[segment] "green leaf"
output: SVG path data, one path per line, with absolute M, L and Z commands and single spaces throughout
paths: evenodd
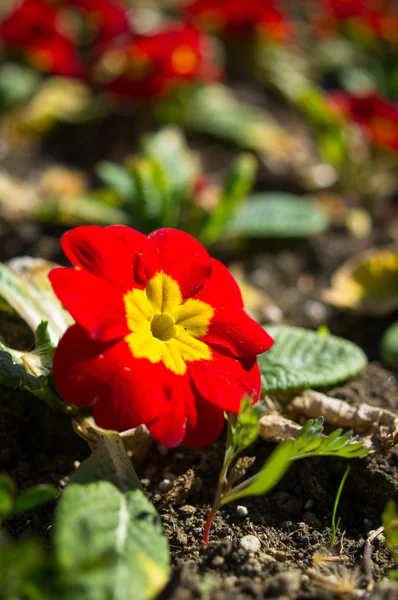
M 167 102 L 163 101 L 158 114 L 162 120 L 174 121 L 192 131 L 208 134 L 218 137 L 250 150 L 266 152 L 279 140 L 286 136 L 269 112 L 239 101 L 232 90 L 226 86 L 218 84 L 197 87 L 190 94 L 186 95 L 177 102 L 172 98 Z
M 398 321 L 390 326 L 386 331 L 383 336 L 381 342 L 381 353 L 382 357 L 386 364 L 394 368 L 398 368 Z
M 133 176 L 136 188 L 136 192 L 132 206 L 132 221 L 148 232 L 154 227 L 161 226 L 166 202 L 167 202 L 167 184 L 164 172 L 160 164 L 152 160 L 139 158 L 130 162 L 129 167 Z
M 11 351 L 0 343 L 0 384 L 6 385 L 15 389 L 20 388 L 24 388 L 32 391 L 41 390 L 46 385 L 47 379 L 44 375 L 37 376 L 28 372 L 22 364 L 22 362 L 24 355 L 20 352 L 21 357 L 19 360 L 16 355 L 12 356 Z
M 323 427 L 323 418 L 309 420 L 303 427 L 295 442 L 288 441 L 281 444 L 276 448 L 258 473 L 234 488 L 223 498 L 221 505 L 225 504 L 243 497 L 251 495 L 260 495 L 269 492 L 281 479 L 293 461 L 314 456 L 333 456 L 347 458 L 360 458 L 366 455 L 371 451 L 349 433 L 341 435 L 341 430 L 334 431 L 327 437 L 322 437 Z
M 48 321 L 42 321 L 37 328 L 35 334 L 35 346 L 37 353 L 40 357 L 42 365 L 50 372 L 52 370 L 52 366 L 55 350 L 55 348 L 52 342 L 48 329 L 49 326 Z
M 54 199 L 42 202 L 39 207 L 36 216 L 39 220 L 46 222 L 57 222 L 64 225 L 70 226 L 84 223 L 101 225 L 120 224 L 129 224 L 129 219 L 125 211 L 115 206 L 111 206 L 97 199 L 94 194 L 75 198 L 64 198 Z
M 343 434 L 341 429 L 336 430 L 326 437 L 322 437 L 323 427 L 323 417 L 313 420 L 309 420 L 302 429 L 294 444 L 292 449 L 291 460 L 295 460 L 311 456 L 336 456 L 344 458 L 359 458 L 368 455 L 371 449 L 364 447 L 362 442 L 356 440 L 359 438 L 353 436 L 351 432 Z
M 15 487 L 13 480 L 9 476 L 5 475 L 0 475 L 0 519 L 7 516 L 11 513 L 13 505 L 14 505 Z
M 217 205 L 209 214 L 200 235 L 200 241 L 206 245 L 213 243 L 220 237 L 228 220 L 237 208 L 240 203 L 245 199 L 252 188 L 254 183 L 257 167 L 257 163 L 255 157 L 250 154 L 242 154 L 232 163 L 228 170 L 224 184 L 221 196 Z
M 244 398 L 242 401 L 240 411 L 237 416 L 235 424 L 232 427 L 232 442 L 236 449 L 236 454 L 238 454 L 253 443 L 256 439 L 258 435 L 258 423 L 261 417 L 262 411 L 258 404 L 251 406 L 252 402 L 251 398 Z
M 43 484 L 32 487 L 28 489 L 16 498 L 11 514 L 14 515 L 33 510 L 44 504 L 54 500 L 58 493 L 56 488 L 52 486 Z
M 29 68 L 13 63 L 4 63 L 0 69 L 0 112 L 14 107 L 26 101 L 36 90 L 40 81 L 40 77 L 37 72 Z
M 70 478 L 70 483 L 85 484 L 101 480 L 110 482 L 122 491 L 126 491 L 142 487 L 132 466 L 131 461 L 125 450 L 123 443 L 118 433 L 111 431 L 105 431 L 95 427 L 89 427 L 88 433 L 92 438 L 93 449 L 90 457 L 83 462 Z
M 282 478 L 288 469 L 291 463 L 293 444 L 292 442 L 284 442 L 277 447 L 273 452 L 257 475 L 247 481 L 251 482 L 245 487 L 246 482 L 237 486 L 236 491 L 232 490 L 232 494 L 226 495 L 222 502 L 222 505 L 246 496 L 253 495 L 259 495 L 264 494 L 271 490 Z
M 34 332 L 42 321 L 48 321 L 48 335 L 51 343 L 55 346 L 67 328 L 73 323 L 73 319 L 62 307 L 54 293 L 48 279 L 48 272 L 57 265 L 41 259 L 24 257 L 11 260 L 7 265 L 0 263 L 0 294 L 8 303 L 25 321 Z
M 60 573 L 64 591 L 63 600 L 148 600 L 157 596 L 167 582 L 170 570 L 168 544 L 163 532 L 156 510 L 146 498 L 141 490 L 137 489 L 123 494 L 109 482 L 101 481 L 85 485 L 68 484 L 57 506 L 54 529 L 54 541 L 55 559 Z
M 127 167 L 120 165 L 110 161 L 102 161 L 96 164 L 95 169 L 96 174 L 104 185 L 116 191 L 119 196 L 123 199 L 131 199 L 135 193 L 135 185 L 132 176 Z
M 327 336 L 302 328 L 284 325 L 266 326 L 267 332 L 274 338 L 275 342 L 272 348 L 258 358 L 265 393 L 296 391 L 309 388 L 314 389 L 337 384 L 360 372 L 367 364 L 366 356 L 361 349 L 351 342 L 332 335 Z
M 163 128 L 155 134 L 144 137 L 142 143 L 144 156 L 160 164 L 164 172 L 168 187 L 172 193 L 183 196 L 186 192 L 193 184 L 200 171 L 199 160 L 189 148 L 185 138 L 181 130 L 173 126 L 169 126 Z
M 309 201 L 293 195 L 280 192 L 270 192 L 251 196 L 247 202 L 243 204 L 226 226 L 225 233 L 228 237 L 237 236 L 252 238 L 258 237 L 289 238 L 307 237 L 323 232 L 329 225 L 328 217 L 324 212 Z
M 389 501 L 386 506 L 384 511 L 382 515 L 382 522 L 384 526 L 385 530 L 386 541 L 389 548 L 393 548 L 394 546 L 398 546 L 398 514 L 395 503 L 393 501 Z
M 50 597 L 44 592 L 44 586 L 40 585 L 40 577 L 41 571 L 45 565 L 45 552 L 42 544 L 38 540 L 32 539 L 24 539 L 14 542 L 5 537 L 0 531 L 0 599 L 7 600 L 50 600 Z

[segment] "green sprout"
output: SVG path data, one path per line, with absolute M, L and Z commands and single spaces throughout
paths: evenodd
M 294 461 L 304 458 L 316 456 L 331 456 L 347 458 L 356 458 L 366 456 L 369 452 L 358 439 L 349 432 L 344 434 L 339 428 L 327 436 L 323 436 L 323 418 L 310 420 L 304 425 L 295 441 L 287 441 L 277 446 L 263 466 L 257 473 L 235 485 L 237 481 L 241 480 L 254 462 L 254 458 L 240 457 L 241 453 L 256 440 L 258 422 L 260 418 L 260 409 L 256 406 L 252 406 L 251 399 L 243 398 L 239 415 L 228 413 L 228 428 L 226 448 L 224 462 L 219 475 L 217 492 L 205 525 L 203 537 L 204 546 L 208 544 L 211 527 L 216 514 L 226 503 L 248 496 L 266 494 L 278 483 Z
M 331 547 L 333 547 L 335 542 L 336 537 L 341 521 L 341 517 L 339 517 L 336 522 L 337 511 L 343 489 L 347 478 L 349 474 L 351 469 L 350 465 L 348 465 L 344 474 L 341 480 L 336 496 L 333 509 L 332 520 L 332 528 Z

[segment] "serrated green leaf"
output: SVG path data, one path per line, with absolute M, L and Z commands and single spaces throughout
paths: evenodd
M 327 229 L 329 222 L 327 215 L 319 208 L 304 198 L 280 192 L 271 192 L 252 195 L 248 201 L 239 208 L 226 226 L 225 235 L 229 237 L 236 236 L 249 238 L 276 237 L 289 238 L 306 237 L 320 233 Z
M 0 475 L 0 519 L 7 516 L 11 513 L 14 502 L 15 488 L 14 482 L 9 476 L 5 475 Z
M 36 509 L 36 508 L 53 500 L 57 495 L 57 489 L 52 486 L 41 484 L 28 489 L 16 498 L 11 514 L 14 515 Z
M 387 329 L 383 335 L 381 342 L 381 353 L 382 357 L 386 364 L 394 368 L 398 368 L 398 322 L 395 322 Z
M 41 390 L 46 384 L 47 380 L 45 376 L 43 375 L 36 376 L 28 372 L 20 362 L 14 357 L 11 354 L 5 346 L 0 343 L 0 384 L 6 385 L 15 389 L 20 388 L 24 388 L 32 391 Z
M 70 483 L 85 484 L 101 480 L 110 482 L 124 492 L 142 487 L 132 466 L 131 461 L 127 454 L 120 436 L 115 431 L 105 431 L 95 427 L 90 427 L 87 432 L 96 440 L 93 444 L 92 454 L 83 462 L 73 474 L 70 479 Z
M 366 455 L 371 451 L 364 447 L 362 442 L 357 441 L 357 437 L 353 437 L 350 431 L 341 435 L 341 429 L 336 430 L 326 437 L 322 436 L 323 427 L 319 424 L 323 422 L 323 419 L 309 420 L 303 428 L 294 443 L 291 456 L 291 460 L 295 460 L 312 456 L 337 456 L 347 458 L 358 458 Z
M 169 574 L 169 554 L 167 541 L 163 533 L 159 518 L 154 507 L 146 498 L 142 491 L 138 489 L 123 494 L 109 482 L 102 481 L 85 485 L 68 484 L 57 506 L 54 527 L 54 546 L 56 563 L 60 572 L 64 590 L 63 600 L 149 600 L 157 595 L 167 582 Z
M 259 473 L 254 477 L 249 485 L 241 484 L 235 488 L 237 491 L 229 495 L 222 501 L 222 505 L 246 496 L 253 495 L 259 495 L 264 494 L 271 490 L 281 479 L 290 466 L 293 447 L 293 442 L 284 442 L 277 447 L 272 453 Z
M 353 343 L 333 335 L 325 336 L 303 328 L 284 325 L 266 326 L 267 331 L 276 342 L 270 350 L 259 356 L 258 360 L 263 383 L 263 391 L 267 393 L 296 391 L 306 389 L 315 389 L 335 385 L 360 372 L 367 365 L 367 358 L 363 351 Z

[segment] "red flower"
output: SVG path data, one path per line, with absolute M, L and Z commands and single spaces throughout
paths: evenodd
M 93 416 L 100 427 L 122 431 L 145 423 L 156 440 L 173 447 L 183 441 L 189 446 L 198 447 L 209 443 L 218 437 L 223 428 L 224 410 L 238 413 L 242 396 L 246 394 L 258 399 L 261 385 L 256 355 L 270 348 L 273 339 L 245 313 L 239 288 L 226 268 L 218 261 L 210 257 L 205 249 L 194 238 L 178 230 L 160 229 L 147 236 L 125 226 L 83 226 L 70 231 L 62 238 L 63 250 L 75 268 L 57 268 L 51 271 L 50 280 L 57 295 L 77 322 L 63 336 L 55 353 L 54 376 L 57 387 L 66 401 L 77 406 L 93 405 Z
M 40 70 L 64 76 L 81 76 L 81 69 L 75 49 L 75 43 L 73 39 L 64 33 L 62 19 L 54 7 L 44 0 L 23 0 L 0 24 L 0 40 L 7 46 L 21 50 L 25 55 L 28 61 Z
M 195 0 L 186 7 L 187 12 L 198 18 L 201 25 L 210 30 L 225 30 L 229 32 L 240 32 L 249 31 L 255 29 L 261 33 L 276 41 L 287 38 L 291 33 L 291 28 L 285 16 L 278 8 L 274 0 Z
M 312 0 L 314 3 L 314 10 L 318 13 L 314 20 L 314 28 L 317 33 L 321 34 L 333 34 L 343 26 L 349 24 L 353 30 L 363 34 L 366 38 L 375 39 L 382 39 L 393 43 L 398 41 L 398 15 L 395 4 L 396 0 L 320 0 Z
M 129 27 L 127 16 L 127 9 L 120 4 L 111 0 L 72 0 L 66 4 L 71 4 L 80 9 L 84 18 L 88 23 L 91 28 L 96 35 L 98 42 L 102 43 L 107 42 L 120 35 L 128 33 Z
M 350 119 L 358 124 L 362 127 L 370 141 L 375 145 L 384 147 L 398 152 L 398 106 L 390 102 L 377 94 L 372 94 L 365 96 L 357 97 L 344 92 L 337 92 L 329 95 L 331 105 L 344 119 Z
M 156 97 L 167 94 L 176 86 L 186 82 L 215 80 L 220 74 L 213 63 L 214 57 L 208 39 L 192 26 L 186 25 L 177 25 L 153 35 L 136 35 L 130 38 L 121 48 L 113 44 L 105 50 L 94 71 L 94 77 L 108 77 L 111 81 L 108 86 L 109 90 L 120 97 L 131 98 L 147 98 Z

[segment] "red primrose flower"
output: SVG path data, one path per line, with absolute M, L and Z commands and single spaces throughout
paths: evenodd
M 221 72 L 215 65 L 214 51 L 209 39 L 192 25 L 177 24 L 171 26 L 167 29 L 151 35 L 133 35 L 127 39 L 119 46 L 112 44 L 105 49 L 94 70 L 94 78 L 99 75 L 99 81 L 104 76 L 109 78 L 108 89 L 117 96 L 128 99 L 157 97 L 167 94 L 177 86 L 188 82 L 201 81 L 212 81 L 221 77 Z
M 287 18 L 279 8 L 274 0 L 195 0 L 186 6 L 186 10 L 189 14 L 198 19 L 199 23 L 205 28 L 213 31 L 224 30 L 231 32 L 242 32 L 255 30 L 275 41 L 284 40 L 293 32 Z
M 360 125 L 370 141 L 373 145 L 380 146 L 398 152 L 398 106 L 377 94 L 369 94 L 365 96 L 354 96 L 345 92 L 336 92 L 329 94 L 329 100 L 331 105 L 338 114 L 345 119 L 351 120 Z
M 223 264 L 210 257 L 204 247 L 187 233 L 171 229 L 160 229 L 146 236 L 126 226 L 82 226 L 68 232 L 62 238 L 62 249 L 75 268 L 57 268 L 51 271 L 50 279 L 56 294 L 77 322 L 63 336 L 55 353 L 54 378 L 59 391 L 66 401 L 77 406 L 93 405 L 93 415 L 99 426 L 120 431 L 145 423 L 155 439 L 169 447 L 183 442 L 190 447 L 199 447 L 214 441 L 222 431 L 225 411 L 238 412 L 242 396 L 247 395 L 258 401 L 261 382 L 256 356 L 270 348 L 273 342 L 268 333 L 244 312 L 241 294 L 232 276 Z
M 30 63 L 36 68 L 42 71 L 64 76 L 80 76 L 82 71 L 75 49 L 75 39 L 64 31 L 64 22 L 54 6 L 44 0 L 25 0 L 12 10 L 0 24 L 0 40 L 4 45 L 22 52 Z

